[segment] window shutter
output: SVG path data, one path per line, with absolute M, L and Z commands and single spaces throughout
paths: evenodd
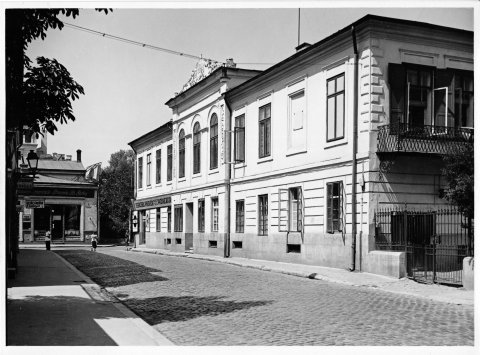
M 288 211 L 289 197 L 289 193 L 288 189 L 279 189 L 278 192 L 278 205 L 279 203 L 278 209 L 279 213 L 278 220 L 278 227 L 280 232 L 288 232 L 289 228 L 288 229 L 289 221 Z
M 328 182 L 327 187 L 327 232 L 332 233 L 333 233 L 333 220 L 332 201 L 332 188 L 333 184 Z
M 390 63 L 388 70 L 388 79 L 390 87 L 390 132 L 394 134 L 398 133 L 399 126 L 401 123 L 405 123 L 405 87 L 406 75 L 405 68 L 400 64 L 396 64 Z
M 346 217 L 346 215 L 344 212 L 344 206 L 345 202 L 343 196 L 344 196 L 343 183 L 341 182 L 339 182 L 339 200 L 338 198 L 339 206 L 339 215 L 338 230 L 340 231 L 344 231 L 344 221 Z
M 302 234 L 302 238 L 303 238 L 304 226 L 304 205 L 302 188 L 298 188 L 298 232 L 299 230 Z

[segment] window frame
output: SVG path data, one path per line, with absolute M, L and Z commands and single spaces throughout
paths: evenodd
M 259 143 L 258 150 L 259 156 L 258 154 L 259 159 L 266 158 L 271 156 L 271 115 L 272 117 L 271 111 L 272 109 L 271 102 L 266 103 L 259 107 L 258 112 L 258 135 Z M 267 118 L 266 111 L 267 106 L 269 109 L 269 115 Z M 262 116 L 262 112 L 266 112 Z M 263 128 L 263 135 L 262 132 L 262 126 Z M 262 141 L 263 143 L 263 150 L 262 147 Z
M 172 232 L 172 210 L 171 206 L 168 206 L 167 209 L 167 232 L 170 233 Z
M 161 208 L 156 208 L 156 230 L 157 232 L 161 232 Z
M 143 157 L 138 157 L 137 161 L 138 167 L 138 175 L 137 179 L 138 183 L 138 189 L 142 189 L 143 187 Z
M 258 235 L 261 236 L 267 236 L 268 234 L 268 194 L 261 194 L 263 195 L 258 195 Z
M 161 149 L 157 149 L 156 152 L 156 184 L 160 184 L 161 182 Z
M 198 202 L 198 209 L 197 207 L 198 217 L 197 221 L 198 223 L 197 228 L 199 233 L 204 233 L 205 231 L 205 199 L 199 199 Z
M 218 115 L 214 112 L 210 117 L 209 132 L 210 130 L 210 170 L 213 170 L 218 168 Z M 213 122 L 214 120 L 215 118 L 215 122 Z
M 219 230 L 219 222 L 220 218 L 219 209 L 219 198 L 217 197 L 212 197 L 211 200 L 211 231 L 214 232 L 218 232 Z
M 234 159 L 235 163 L 241 162 L 245 162 L 245 142 L 246 138 L 245 133 L 245 113 L 239 115 L 234 118 Z
M 344 71 L 338 74 L 331 77 L 326 80 L 326 92 L 327 96 L 326 105 L 326 139 L 327 143 L 336 141 L 341 140 L 345 138 L 345 119 L 346 111 L 345 113 L 346 105 L 346 76 Z M 341 136 L 338 135 L 336 131 L 338 126 L 337 121 L 337 96 L 341 96 L 339 95 L 343 95 L 343 108 L 342 127 L 343 131 Z M 334 127 L 334 131 L 333 138 L 329 138 L 329 121 L 329 99 L 334 98 L 335 105 L 333 115 L 334 113 L 334 122 L 333 120 Z M 337 91 L 337 80 L 341 77 L 343 77 L 343 90 Z M 330 95 L 328 90 L 330 81 L 335 81 L 334 85 L 334 92 Z
M 174 232 L 183 232 L 183 204 L 179 204 L 174 206 Z
M 235 200 L 235 232 L 238 233 L 244 233 L 245 223 L 245 199 Z M 239 207 L 240 206 L 243 208 L 239 209 Z
M 343 194 L 344 194 L 344 185 L 343 181 L 330 181 L 326 183 L 326 221 L 325 226 L 326 232 L 332 234 L 345 232 L 344 218 L 345 214 L 344 203 L 345 203 Z M 338 196 L 333 196 L 333 187 L 338 183 Z M 334 219 L 334 207 L 333 205 L 336 200 L 337 202 L 337 215 Z M 335 228 L 334 222 L 337 221 L 337 228 Z M 331 190 L 331 193 L 328 191 Z
M 201 171 L 201 134 L 200 123 L 196 122 L 193 129 L 193 137 L 192 141 L 193 145 L 193 174 L 199 174 Z
M 173 145 L 171 144 L 167 146 L 167 181 L 172 181 L 173 176 L 172 171 L 173 173 Z
M 147 162 L 146 167 L 146 185 L 147 187 L 151 186 L 151 153 L 148 153 L 146 159 Z
M 184 178 L 185 176 L 185 145 L 186 141 L 185 137 L 185 133 L 184 129 L 181 129 L 179 133 L 179 140 L 178 144 L 179 154 L 179 162 L 178 160 L 179 168 L 179 173 L 178 177 L 180 178 Z

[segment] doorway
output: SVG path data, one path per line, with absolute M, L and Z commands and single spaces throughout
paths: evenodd
M 186 206 L 185 213 L 185 250 L 189 250 L 194 247 L 193 246 L 193 202 L 189 203 L 186 203 L 185 206 Z

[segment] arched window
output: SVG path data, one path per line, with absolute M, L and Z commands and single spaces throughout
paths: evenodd
M 179 178 L 181 178 L 185 176 L 185 133 L 183 129 L 182 129 L 179 134 Z
M 210 125 L 210 169 L 216 169 L 218 166 L 218 119 L 216 114 L 215 113 L 211 116 Z
M 200 125 L 197 121 L 194 126 L 193 133 L 193 173 L 195 174 L 200 172 L 201 164 L 201 140 Z

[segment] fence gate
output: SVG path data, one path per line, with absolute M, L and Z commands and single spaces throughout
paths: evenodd
M 473 230 L 469 235 L 468 230 L 470 226 L 461 214 L 453 210 L 443 210 L 430 212 L 384 210 L 375 212 L 377 230 L 376 235 L 376 243 L 377 249 L 402 251 L 406 251 L 406 261 L 407 275 L 415 280 L 423 282 L 462 285 L 463 258 L 473 254 Z

